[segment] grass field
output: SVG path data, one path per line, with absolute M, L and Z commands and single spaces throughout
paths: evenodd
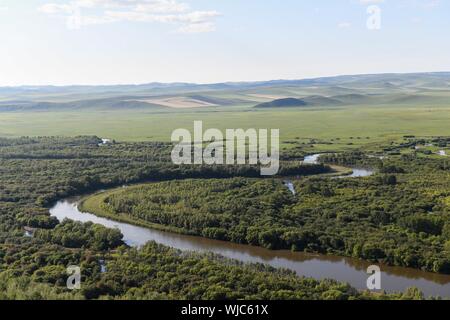
M 198 120 L 204 121 L 204 128 L 217 128 L 223 130 L 230 128 L 280 128 L 282 144 L 288 145 L 289 140 L 314 138 L 326 141 L 334 140 L 334 146 L 322 145 L 323 149 L 334 148 L 339 145 L 343 148 L 353 148 L 361 145 L 374 144 L 396 140 L 405 135 L 430 136 L 450 136 L 450 103 L 449 106 L 429 107 L 407 107 L 373 106 L 369 107 L 359 106 L 330 108 L 281 109 L 257 110 L 245 107 L 190 109 L 168 112 L 148 112 L 136 110 L 120 111 L 87 111 L 0 113 L 0 136 L 6 137 L 29 136 L 62 136 L 95 135 L 120 141 L 169 141 L 173 130 L 177 128 L 185 128 L 193 130 L 193 121 Z

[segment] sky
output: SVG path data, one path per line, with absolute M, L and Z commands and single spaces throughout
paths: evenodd
M 298 79 L 347 74 L 406 72 L 450 71 L 450 0 L 219 0 L 0 0 L 0 86 L 37 85 L 64 85 L 133 84 L 155 82 L 188 82 L 203 83 L 284 79 Z

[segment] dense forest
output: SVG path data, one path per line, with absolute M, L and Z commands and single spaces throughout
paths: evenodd
M 84 247 L 76 250 L 40 241 L 30 241 L 20 243 L 17 238 L 15 244 L 2 244 L 2 269 L 7 269 L 0 272 L 0 299 L 131 299 L 135 300 L 150 299 L 166 300 L 175 299 L 229 299 L 272 299 L 323 300 L 424 299 L 423 293 L 412 288 L 403 293 L 395 294 L 374 294 L 367 292 L 359 292 L 348 285 L 331 280 L 319 281 L 312 279 L 298 277 L 291 271 L 276 269 L 260 264 L 244 264 L 212 254 L 187 253 L 150 242 L 138 250 L 122 246 L 106 251 L 97 251 L 89 247 Z M 65 286 L 66 276 L 65 269 L 68 264 L 79 264 L 82 269 L 82 287 L 80 291 L 68 291 Z M 99 260 L 106 264 L 106 272 L 102 272 Z M 79 229 L 79 225 L 75 225 L 74 229 Z
M 123 184 L 147 181 L 153 181 L 192 178 L 223 178 L 239 176 L 244 177 L 260 177 L 260 168 L 255 166 L 200 166 L 178 166 L 172 164 L 170 156 L 172 145 L 167 143 L 116 143 L 105 146 L 99 145 L 102 141 L 96 137 L 80 137 L 72 139 L 43 137 L 43 138 L 0 139 L 0 165 L 2 184 L 0 191 L 0 201 L 9 202 L 19 201 L 23 198 L 33 198 L 38 205 L 49 205 L 59 198 Z M 279 175 L 307 175 L 330 172 L 330 167 L 321 164 L 313 165 L 303 165 L 298 161 L 283 161 L 280 167 Z
M 0 139 L 0 299 L 213 299 L 226 298 L 279 299 L 283 298 L 302 299 L 349 299 L 424 298 L 419 291 L 413 290 L 397 295 L 375 295 L 358 292 L 347 285 L 331 281 L 319 281 L 297 277 L 293 273 L 260 265 L 245 265 L 212 255 L 188 254 L 152 243 L 140 249 L 130 248 L 123 243 L 120 232 L 89 223 L 84 224 L 70 221 L 59 222 L 48 214 L 48 206 L 56 200 L 70 195 L 81 194 L 102 188 L 149 180 L 169 180 L 173 178 L 212 178 L 238 176 L 251 177 L 256 168 L 244 167 L 203 168 L 199 167 L 177 167 L 169 165 L 167 159 L 171 145 L 160 143 L 116 143 L 101 146 L 101 140 L 96 137 L 60 138 L 36 138 Z M 83 284 L 81 291 L 68 291 L 65 284 L 67 278 L 66 269 L 70 265 L 81 266 Z M 326 166 L 302 166 L 299 162 L 285 166 L 297 175 L 328 170 Z M 25 230 L 35 230 L 32 238 L 26 234 Z M 102 272 L 102 262 L 106 265 L 106 272 Z
M 177 228 L 179 232 L 274 249 L 284 249 L 344 255 L 391 265 L 418 268 L 433 272 L 450 274 L 450 169 L 445 160 L 419 157 L 411 154 L 383 159 L 366 158 L 361 152 L 323 156 L 322 160 L 343 165 L 369 165 L 377 167 L 378 174 L 368 178 L 344 179 L 316 177 L 302 178 L 294 182 L 296 192 L 295 196 L 285 187 L 281 179 L 255 179 L 243 178 L 172 181 L 142 185 L 100 194 L 88 199 L 84 204 L 87 210 L 119 219 L 125 216 L 140 224 L 150 223 Z

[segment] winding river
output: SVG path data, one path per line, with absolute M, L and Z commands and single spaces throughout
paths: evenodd
M 144 228 L 99 217 L 89 213 L 83 213 L 78 210 L 78 204 L 79 198 L 70 198 L 58 202 L 50 209 L 50 213 L 61 221 L 67 218 L 72 220 L 84 222 L 91 222 L 113 228 L 118 228 L 124 236 L 124 240 L 128 245 L 138 247 L 149 241 L 153 241 L 182 250 L 201 252 L 213 252 L 226 257 L 249 263 L 263 263 L 279 268 L 285 268 L 295 271 L 298 275 L 318 279 L 329 278 L 348 283 L 354 287 L 362 290 L 366 289 L 366 283 L 368 276 L 366 272 L 367 268 L 371 263 L 356 259 L 334 256 L 303 253 L 284 250 L 274 251 L 262 248 L 191 236 L 177 234 Z M 388 292 L 399 292 L 413 286 L 421 289 L 426 296 L 435 296 L 450 297 L 450 275 L 441 275 L 408 268 L 381 266 L 382 276 L 382 289 Z M 308 161 L 317 161 L 318 154 L 316 158 L 305 159 L 305 163 L 313 163 Z
M 331 278 L 339 281 L 346 282 L 358 289 L 366 289 L 366 281 L 368 277 L 366 271 L 370 263 L 356 259 L 334 256 L 311 254 L 284 250 L 280 251 L 274 251 L 247 245 L 241 245 L 228 242 L 177 234 L 155 230 L 118 222 L 79 211 L 77 205 L 79 198 L 71 198 L 58 202 L 50 211 L 51 215 L 56 217 L 61 221 L 66 218 L 83 222 L 92 222 L 112 228 L 118 228 L 124 236 L 124 240 L 128 245 L 138 247 L 149 241 L 153 241 L 182 250 L 202 252 L 213 252 L 229 258 L 251 263 L 264 263 L 276 267 L 291 269 L 299 275 L 319 279 Z M 450 276 L 431 273 L 413 269 L 397 267 L 381 266 L 382 274 L 382 288 L 388 292 L 403 291 L 407 288 L 413 286 L 420 288 L 428 296 L 437 296 L 450 297 Z

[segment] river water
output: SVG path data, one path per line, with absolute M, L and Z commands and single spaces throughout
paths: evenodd
M 287 251 L 274 251 L 261 248 L 208 239 L 200 237 L 181 235 L 144 228 L 99 217 L 89 213 L 83 213 L 78 210 L 77 204 L 78 198 L 72 198 L 60 201 L 50 210 L 51 215 L 56 217 L 61 221 L 66 218 L 83 222 L 89 221 L 112 228 L 118 228 L 124 236 L 124 241 L 131 246 L 140 246 L 149 241 L 153 241 L 182 250 L 202 252 L 213 252 L 229 258 L 236 259 L 244 262 L 269 264 L 274 267 L 280 267 L 294 270 L 298 275 L 320 279 L 329 278 L 348 283 L 358 289 L 366 289 L 367 276 L 366 271 L 370 263 L 355 259 Z M 420 288 L 427 296 L 435 296 L 450 297 L 450 276 L 425 272 L 413 269 L 397 267 L 380 266 L 382 271 L 382 289 L 388 292 L 402 291 L 413 286 Z
M 375 173 L 374 172 L 373 170 L 361 168 L 352 168 L 352 172 L 353 171 L 351 175 L 346 175 L 340 176 L 337 178 L 347 178 L 366 177 L 370 176 Z M 308 164 L 318 164 L 319 162 L 319 158 L 322 154 L 314 154 L 305 157 L 303 163 Z

